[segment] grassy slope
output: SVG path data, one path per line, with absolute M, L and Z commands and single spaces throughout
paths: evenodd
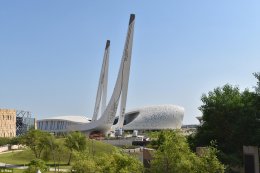
M 0 154 L 0 162 L 11 164 L 18 164 L 20 165 L 27 164 L 32 160 L 34 159 L 34 156 L 30 149 L 29 151 L 29 149 L 19 152 L 15 152 L 11 153 Z M 93 140 L 88 140 L 87 143 L 87 149 L 91 154 L 93 153 L 96 155 L 98 155 L 102 153 L 111 153 L 112 149 L 113 151 L 114 146 L 98 141 Z M 68 160 L 69 154 L 70 153 L 66 153 L 66 155 L 62 160 L 62 164 L 66 164 Z M 50 164 L 52 164 L 54 163 L 50 160 L 50 161 L 46 163 Z M 58 139 L 61 140 L 65 140 L 63 139 Z M 73 158 L 72 161 L 73 163 Z
M 0 156 L 0 162 L 11 164 L 25 164 L 29 163 L 32 159 L 34 159 L 33 153 L 29 150 L 23 150 L 25 151 L 17 152 L 13 152 L 2 154 Z

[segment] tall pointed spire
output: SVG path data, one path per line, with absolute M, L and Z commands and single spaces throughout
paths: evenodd
M 121 97 L 120 111 L 119 120 L 117 124 L 116 125 L 117 128 L 121 128 L 123 126 L 125 110 L 127 95 L 129 76 L 130 69 L 132 50 L 133 39 L 134 33 L 135 15 L 131 13 L 125 44 L 123 54 L 121 61 L 120 68 L 118 74 L 117 80 L 110 100 L 107 106 L 105 111 L 100 119 L 101 119 L 105 120 L 104 125 L 112 124 L 116 115 L 117 110 L 120 98 Z
M 108 76 L 109 58 L 110 44 L 110 40 L 107 40 L 105 48 L 104 56 L 101 71 L 100 76 L 97 93 L 96 97 L 96 101 L 95 105 L 94 112 L 92 119 L 92 121 L 93 121 L 97 120 L 100 109 L 100 101 L 101 103 L 101 115 L 104 111 L 106 106 L 107 90 Z
M 99 84 L 96 101 L 93 118 L 93 120 L 89 123 L 79 125 L 71 126 L 70 127 L 71 130 L 85 131 L 92 132 L 97 132 L 108 133 L 111 128 L 115 119 L 118 107 L 120 100 L 120 110 L 119 121 L 116 126 L 118 128 L 122 128 L 124 120 L 125 111 L 127 96 L 128 85 L 130 70 L 131 59 L 134 30 L 135 19 L 135 15 L 131 14 L 129 22 L 127 34 L 124 49 L 118 74 L 115 86 L 113 90 L 112 95 L 108 103 L 103 112 L 101 112 L 101 117 L 97 119 L 99 110 L 101 97 L 103 92 L 102 100 L 106 96 L 107 78 L 109 47 L 110 46 L 106 46 L 104 58 L 101 72 Z M 102 105 L 106 105 L 103 103 L 102 101 Z
M 104 126 L 108 126 L 112 125 L 117 111 L 120 98 L 121 98 L 120 107 L 120 111 L 119 120 L 116 126 L 119 128 L 122 128 L 123 124 L 127 97 L 128 85 L 130 69 L 132 50 L 133 39 L 134 33 L 135 15 L 131 13 L 130 17 L 128 29 L 122 57 L 121 60 L 120 68 L 118 74 L 115 86 L 111 97 L 107 106 L 105 110 L 100 118 L 100 120 L 104 121 L 103 124 Z
M 130 69 L 132 50 L 133 38 L 134 34 L 135 14 L 131 14 L 130 17 L 128 31 L 125 43 L 124 50 L 122 58 L 125 61 L 127 61 L 127 66 L 126 64 L 125 69 L 123 75 L 123 84 L 121 94 L 120 112 L 119 119 L 117 125 L 118 128 L 122 128 L 123 127 L 126 104 L 127 98 L 128 86 Z

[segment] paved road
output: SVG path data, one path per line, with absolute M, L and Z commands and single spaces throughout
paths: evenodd
M 28 167 L 29 166 L 24 166 L 16 165 L 8 164 L 0 162 L 0 167 L 10 168 L 21 169 L 27 169 Z M 59 169 L 59 172 L 70 172 L 70 170 L 68 169 Z M 49 171 L 54 172 L 55 171 L 55 168 L 50 168 Z M 58 171 L 58 169 L 56 169 L 57 173 Z
M 12 168 L 21 169 L 26 169 L 29 167 L 27 166 L 16 165 L 4 163 L 0 162 L 0 167 Z

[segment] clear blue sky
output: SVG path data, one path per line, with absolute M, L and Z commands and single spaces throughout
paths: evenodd
M 128 95 L 127 110 L 147 105 L 166 104 L 176 104 L 185 107 L 184 124 L 198 123 L 195 117 L 201 114 L 198 108 L 201 104 L 200 96 L 218 86 L 222 86 L 227 83 L 237 85 L 242 89 L 247 88 L 251 89 L 257 83 L 252 74 L 260 70 L 260 0 L 217 0 L 213 1 L 205 0 L 180 0 L 158 1 L 149 0 L 107 1 L 63 0 L 25 1 L 0 1 L 0 108 L 12 108 L 32 111 L 39 119 L 55 115 L 81 115 L 92 116 L 105 43 L 107 39 L 111 40 L 109 79 L 109 92 L 108 97 L 110 97 L 116 78 L 123 49 L 130 12 L 136 14 L 135 32 Z

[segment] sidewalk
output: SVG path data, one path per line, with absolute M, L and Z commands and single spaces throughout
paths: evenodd
M 28 167 L 29 166 L 24 166 L 9 164 L 0 162 L 0 167 L 10 168 L 23 169 L 27 169 Z
M 9 168 L 22 169 L 26 169 L 29 167 L 27 166 L 22 166 L 18 165 L 8 164 L 0 162 L 0 167 Z M 59 172 L 70 172 L 70 170 L 68 169 L 59 169 Z M 55 170 L 55 168 L 51 167 L 49 170 L 49 171 L 54 172 Z M 58 168 L 56 168 L 56 171 L 58 171 Z

